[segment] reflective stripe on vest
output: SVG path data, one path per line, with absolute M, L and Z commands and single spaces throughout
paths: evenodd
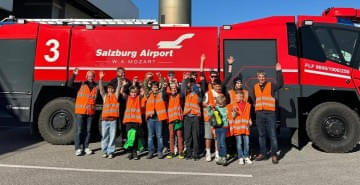
M 165 103 L 162 98 L 160 94 L 156 94 L 154 98 L 154 95 L 152 94 L 150 94 L 148 100 L 147 98 L 146 107 L 146 119 L 147 119 L 156 112 L 157 116 L 160 122 L 161 121 L 168 119 Z
M 175 96 L 171 96 L 169 97 L 168 110 L 168 119 L 169 123 L 170 123 L 176 120 L 183 120 L 183 116 L 182 109 L 180 101 L 180 95 L 178 94 Z
M 105 100 L 103 105 L 102 114 L 102 118 L 118 118 L 119 116 L 119 104 L 117 99 L 115 95 L 116 94 L 106 94 L 105 96 Z
M 84 84 L 82 84 L 77 94 L 77 96 L 75 106 L 75 114 L 86 115 L 93 115 L 95 114 L 96 106 L 97 88 L 98 87 L 94 87 L 90 92 L 88 85 Z
M 275 98 L 271 96 L 271 83 L 270 82 L 266 83 L 264 88 L 262 92 L 259 83 L 257 83 L 254 87 L 256 100 L 255 105 L 255 111 L 267 110 L 268 111 L 275 111 Z
M 186 95 L 184 110 L 184 115 L 190 114 L 194 115 L 201 116 L 201 114 L 199 102 L 199 98 L 197 94 L 193 92 L 189 93 L 188 93 L 187 97 Z
M 137 123 L 142 124 L 141 110 L 141 106 L 140 97 L 138 96 L 134 98 L 128 97 L 125 111 L 123 121 L 124 124 L 129 123 Z

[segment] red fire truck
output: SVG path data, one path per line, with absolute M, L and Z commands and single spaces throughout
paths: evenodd
M 10 20 L 2 22 L 0 26 L 0 103 L 0 119 L 13 120 L 30 123 L 33 127 L 38 129 L 45 140 L 54 144 L 68 144 L 72 142 L 75 129 L 74 100 L 77 93 L 65 86 L 76 67 L 81 71 L 75 81 L 79 83 L 84 79 L 86 70 L 106 71 L 105 81 L 115 77 L 115 69 L 120 66 L 126 68 L 126 76 L 130 79 L 137 74 L 141 79 L 147 71 L 166 73 L 171 70 L 180 78 L 184 71 L 198 71 L 201 53 L 206 55 L 205 71 L 218 70 L 226 77 L 226 57 L 233 56 L 237 59 L 233 67 L 233 78 L 242 73 L 246 88 L 251 89 L 256 81 L 256 72 L 261 69 L 266 72 L 270 81 L 275 81 L 275 63 L 279 62 L 282 66 L 285 85 L 278 94 L 278 115 L 279 123 L 293 130 L 292 143 L 298 146 L 308 138 L 321 149 L 327 152 L 346 152 L 352 150 L 360 140 L 359 96 L 360 88 L 360 45 L 359 41 L 360 31 L 360 10 L 351 8 L 329 8 L 320 16 L 282 16 L 270 17 L 242 23 L 217 27 L 192 27 L 181 25 L 159 25 L 150 21 L 127 20 L 130 24 L 114 20 Z

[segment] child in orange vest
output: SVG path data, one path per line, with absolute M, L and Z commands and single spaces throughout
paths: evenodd
M 200 105 L 202 101 L 202 97 L 199 88 L 196 84 L 194 79 L 190 77 L 190 73 L 184 74 L 184 79 L 181 86 L 181 95 L 184 99 L 185 96 L 184 115 L 184 134 L 186 149 L 187 149 L 186 156 L 187 160 L 192 158 L 196 161 L 199 160 L 199 129 L 200 129 L 199 125 L 201 114 Z
M 178 143 L 179 159 L 183 159 L 184 158 L 183 151 L 183 141 L 182 130 L 183 124 L 182 126 L 183 115 L 181 99 L 179 92 L 178 94 L 178 89 L 177 84 L 173 83 L 170 83 L 170 94 L 168 98 L 168 112 L 169 132 L 170 152 L 168 156 L 166 157 L 169 159 L 173 158 L 175 155 L 174 145 L 175 139 L 175 132 L 176 134 Z
M 235 102 L 232 103 L 227 106 L 228 112 L 228 116 L 230 128 L 230 132 L 232 136 L 235 136 L 236 140 L 237 152 L 238 154 L 239 164 L 244 165 L 245 163 L 248 164 L 252 164 L 252 163 L 249 157 L 249 143 L 250 127 L 252 123 L 250 116 L 250 112 L 251 106 L 246 100 L 245 102 L 245 96 L 242 90 L 236 90 L 235 93 Z M 244 151 L 242 148 L 242 141 L 243 139 Z
M 137 87 L 136 86 L 132 86 L 128 89 L 130 89 L 129 95 L 127 98 L 126 108 L 124 114 L 123 122 L 126 126 L 126 132 L 128 137 L 128 141 L 129 141 L 129 137 L 132 137 L 133 140 L 131 146 L 129 144 L 128 150 L 130 154 L 128 155 L 129 160 L 133 159 L 138 160 L 140 159 L 138 155 L 137 156 L 138 142 L 142 134 L 141 128 L 142 122 L 141 99 L 138 91 L 139 91 Z M 136 132 L 133 136 L 129 136 L 133 133 L 134 130 Z
M 100 93 L 103 99 L 102 122 L 102 137 L 101 146 L 103 154 L 102 157 L 112 159 L 115 151 L 115 146 L 116 126 L 116 122 L 119 117 L 119 105 L 118 100 L 120 92 L 120 88 L 122 92 L 123 90 L 123 86 L 126 84 L 120 84 L 120 80 L 118 80 L 116 91 L 113 85 L 111 83 L 107 85 L 106 90 L 107 88 L 107 90 L 106 94 L 103 86 L 103 82 L 104 73 L 100 72 L 99 76 L 100 78 L 99 83 Z
M 157 146 L 158 158 L 161 159 L 163 158 L 163 151 L 162 153 L 163 145 L 163 141 L 162 130 L 163 124 L 162 122 L 168 119 L 168 117 L 164 100 L 164 93 L 162 93 L 167 91 L 159 91 L 159 83 L 153 80 L 151 88 L 151 91 L 146 99 L 146 104 L 145 108 L 148 132 L 148 148 L 149 152 L 147 158 L 147 159 L 151 159 L 153 157 L 154 149 L 153 138 L 156 133 L 157 142 Z

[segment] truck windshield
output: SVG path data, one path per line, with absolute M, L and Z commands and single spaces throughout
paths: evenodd
M 316 27 L 314 30 L 320 42 L 322 48 L 327 59 L 347 66 L 351 66 L 351 63 L 355 49 L 358 39 L 359 33 L 355 31 L 347 30 L 344 29 L 332 28 Z

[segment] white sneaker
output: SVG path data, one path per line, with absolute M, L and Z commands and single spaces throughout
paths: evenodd
M 215 161 L 218 162 L 219 162 L 220 158 L 220 156 L 219 155 L 215 155 Z
M 108 155 L 104 153 L 102 156 L 103 158 L 107 158 L 108 156 Z
M 239 163 L 240 165 L 244 165 L 245 163 L 244 164 L 244 159 L 243 158 L 239 158 Z
M 85 150 L 86 155 L 90 155 L 94 153 L 93 152 L 91 149 L 87 148 Z
M 252 164 L 252 160 L 251 162 L 250 158 L 246 157 L 248 158 L 245 158 L 245 163 L 248 164 Z
M 76 157 L 77 156 L 80 156 L 82 154 L 82 150 L 81 149 L 77 149 L 75 152 Z
M 112 159 L 113 157 L 112 153 L 111 155 L 110 153 L 108 156 L 108 159 Z
M 206 153 L 206 161 L 209 162 L 212 160 L 211 155 L 211 153 Z

